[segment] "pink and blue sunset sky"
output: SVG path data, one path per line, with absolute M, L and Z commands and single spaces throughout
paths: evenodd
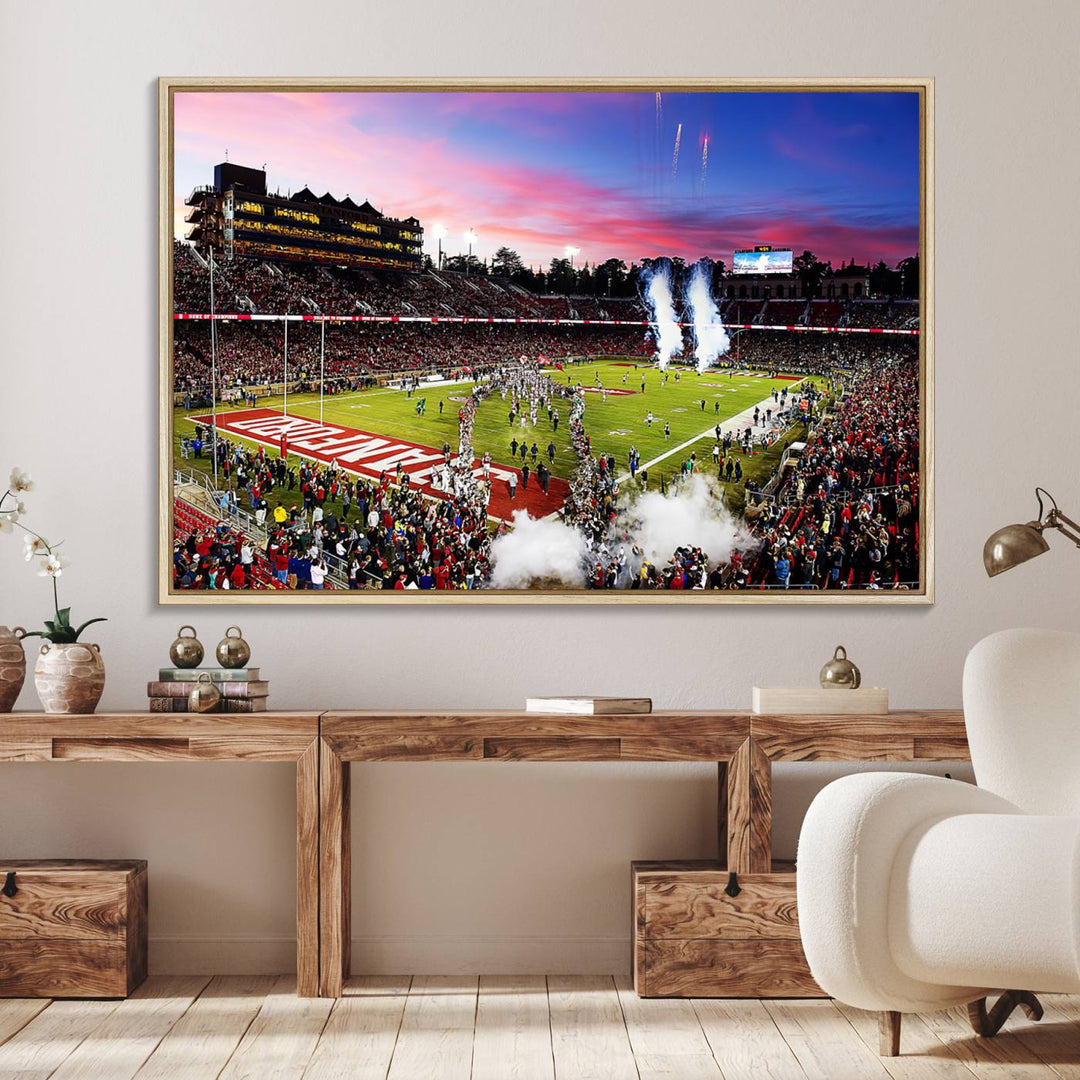
M 733 249 L 764 243 L 812 250 L 822 259 L 895 262 L 919 250 L 919 123 L 916 93 L 663 93 L 658 104 L 656 93 L 262 93 L 177 93 L 175 97 L 175 235 L 185 235 L 183 200 L 194 187 L 212 182 L 213 165 L 225 159 L 258 168 L 265 164 L 270 191 L 311 190 L 370 202 L 390 216 L 419 218 L 426 232 L 425 251 L 436 254 L 435 224 L 449 230 L 442 249 L 449 255 L 464 251 L 466 229 L 479 235 L 473 253 L 486 259 L 503 244 L 518 251 L 527 263 L 545 265 L 573 245 L 578 263 L 668 255 L 692 261 L 704 255 L 730 262 Z

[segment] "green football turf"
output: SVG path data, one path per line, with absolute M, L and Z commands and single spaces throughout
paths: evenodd
M 636 444 L 642 464 L 664 459 L 648 467 L 650 489 L 658 485 L 662 475 L 668 482 L 693 450 L 703 471 L 711 472 L 715 424 L 728 431 L 732 416 L 770 396 L 771 389 L 796 388 L 796 382 L 733 374 L 720 368 L 699 375 L 691 370 L 670 368 L 664 385 L 656 366 L 628 366 L 610 362 L 571 365 L 561 372 L 553 368 L 548 372 L 557 382 L 594 386 L 598 375 L 603 386 L 636 391 L 628 395 L 586 393 L 585 425 L 595 453 L 614 454 L 619 475 L 628 470 L 627 453 Z M 455 453 L 458 445 L 458 410 L 472 383 L 417 389 L 410 398 L 401 390 L 374 389 L 324 398 L 323 421 L 438 448 L 448 441 Z M 494 391 L 478 409 L 474 430 L 474 447 L 478 458 L 488 451 L 496 464 L 511 464 L 510 440 L 525 437 L 530 447 L 534 441 L 546 462 L 548 442 L 556 443 L 553 474 L 568 479 L 576 464 L 569 442 L 569 400 L 556 399 L 561 421 L 555 433 L 543 411 L 535 428 L 508 422 L 509 402 Z M 765 454 L 755 453 L 749 460 L 738 453 L 746 477 L 763 482 L 776 466 L 785 443 L 805 436 L 805 426 L 799 423 Z M 319 420 L 318 396 L 289 395 L 288 413 Z M 193 430 L 187 413 L 177 409 L 174 436 L 177 464 L 191 468 L 197 463 L 179 460 L 179 436 Z M 740 511 L 743 501 L 741 486 L 727 485 L 726 496 L 731 510 Z M 257 407 L 281 410 L 282 397 L 259 398 Z M 419 398 L 426 398 L 426 415 L 416 416 L 416 404 Z M 651 428 L 646 424 L 646 413 L 651 409 L 655 418 Z M 664 421 L 670 423 L 670 438 L 664 438 Z

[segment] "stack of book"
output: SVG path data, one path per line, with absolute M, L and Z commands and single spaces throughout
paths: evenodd
M 158 680 L 148 682 L 149 707 L 151 712 L 186 712 L 188 708 L 188 695 L 201 675 L 208 674 L 222 698 L 216 711 L 234 713 L 253 713 L 267 710 L 269 681 L 260 680 L 260 668 L 161 668 Z

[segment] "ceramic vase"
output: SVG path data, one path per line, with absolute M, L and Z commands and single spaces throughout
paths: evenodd
M 7 713 L 11 712 L 25 680 L 26 660 L 21 638 L 25 632 L 20 626 L 10 630 L 7 626 L 0 626 L 0 713 Z
M 72 714 L 93 713 L 101 697 L 105 682 L 105 668 L 98 645 L 81 643 L 57 644 L 45 641 L 41 646 L 34 668 L 35 684 L 44 712 L 54 714 Z

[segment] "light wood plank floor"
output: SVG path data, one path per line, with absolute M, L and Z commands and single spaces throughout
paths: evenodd
M 901 1058 L 878 1058 L 876 1017 L 826 1000 L 641 1000 L 627 977 L 554 976 L 362 977 L 350 980 L 342 1000 L 297 999 L 292 976 L 154 977 L 125 1002 L 0 1000 L 0 1080 L 477 1080 L 972 1080 L 1080 1079 L 1080 997 L 1045 995 L 1046 1018 L 1036 1025 L 1017 1013 L 997 1039 L 981 1041 L 972 1035 L 961 1010 L 904 1019 Z

